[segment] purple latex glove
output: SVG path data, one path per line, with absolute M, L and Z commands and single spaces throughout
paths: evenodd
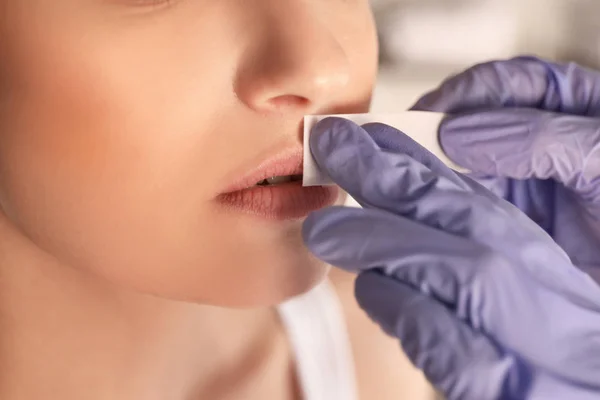
M 514 204 L 546 230 L 569 255 L 574 263 L 600 281 L 600 73 L 571 64 L 556 64 L 530 57 L 522 57 L 511 60 L 481 64 L 445 81 L 440 87 L 419 100 L 412 109 L 445 112 L 454 114 L 441 126 L 440 137 L 443 148 L 455 162 L 473 171 L 482 183 L 499 195 Z
M 303 232 L 305 243 L 316 256 L 329 263 L 357 273 L 356 296 L 361 307 L 389 334 L 398 338 L 409 358 L 448 399 L 485 400 L 596 400 L 600 398 L 600 287 L 585 273 L 574 267 L 567 255 L 546 232 L 513 205 L 498 197 L 470 178 L 454 172 L 404 134 L 386 125 L 372 124 L 361 127 L 343 119 L 329 118 L 317 124 L 311 136 L 311 150 L 317 162 L 335 182 L 352 195 L 365 209 L 331 207 L 311 214 L 305 222 Z

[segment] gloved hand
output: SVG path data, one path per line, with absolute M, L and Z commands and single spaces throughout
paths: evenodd
M 471 170 L 480 181 L 497 194 L 516 205 L 548 232 L 569 255 L 574 263 L 600 281 L 600 72 L 585 69 L 573 64 L 556 64 L 530 57 L 522 57 L 511 60 L 494 62 L 479 65 L 444 82 L 440 87 L 419 100 L 412 109 L 445 112 L 454 114 L 440 128 L 441 145 L 453 161 Z
M 596 400 L 600 398 L 600 287 L 586 274 L 574 267 L 567 255 L 546 232 L 511 204 L 496 196 L 470 178 L 454 172 L 402 133 L 385 125 L 373 124 L 360 127 L 344 119 L 330 118 L 317 124 L 311 136 L 311 150 L 318 164 L 327 171 L 330 177 L 358 201 L 365 209 L 333 207 L 317 211 L 308 217 L 303 228 L 304 241 L 316 256 L 328 263 L 357 273 L 356 297 L 360 305 L 388 334 L 397 337 L 409 358 L 449 400 Z

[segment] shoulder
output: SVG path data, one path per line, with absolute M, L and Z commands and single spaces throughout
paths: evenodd
M 402 351 L 397 340 L 389 337 L 360 309 L 354 297 L 354 275 L 333 268 L 329 276 L 331 282 L 340 299 L 349 331 L 360 395 L 360 399 L 397 400 L 431 400 L 435 398 L 434 392 L 421 373 L 412 366 Z

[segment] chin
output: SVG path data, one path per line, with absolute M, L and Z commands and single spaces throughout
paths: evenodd
M 203 259 L 202 265 L 190 263 L 171 264 L 168 270 L 163 269 L 160 274 L 148 279 L 148 274 L 142 273 L 142 268 L 136 269 L 139 273 L 108 277 L 121 286 L 136 292 L 151 295 L 168 300 L 231 308 L 249 308 L 272 307 L 310 291 L 325 279 L 331 266 L 315 258 L 303 245 L 280 242 L 267 251 L 262 245 L 260 249 L 249 249 L 242 246 L 227 252 L 215 252 L 212 257 Z
M 232 285 L 228 295 L 215 298 L 215 305 L 237 308 L 268 307 L 280 304 L 308 292 L 324 280 L 328 274 L 330 266 L 312 256 L 308 252 L 302 255 L 272 263 L 270 268 L 265 272 L 265 264 L 257 265 L 253 268 L 251 264 L 247 266 L 258 273 L 253 277 L 248 277 L 236 280 L 236 284 Z
M 331 267 L 320 260 L 314 259 L 304 265 L 305 268 L 304 273 L 298 273 L 296 279 L 284 286 L 285 290 L 282 290 L 279 294 L 279 298 L 276 299 L 270 304 L 273 305 L 281 303 L 306 293 L 325 280 Z
M 213 236 L 214 240 L 207 248 L 211 249 L 210 253 L 196 253 L 194 259 L 202 261 L 202 266 L 196 270 L 184 267 L 185 274 L 178 277 L 179 282 L 190 285 L 178 293 L 190 295 L 187 299 L 195 302 L 219 306 L 239 308 L 273 306 L 309 291 L 325 279 L 331 266 L 314 257 L 304 244 L 301 232 L 303 219 L 284 222 L 265 221 L 254 216 L 234 215 L 220 220 L 221 234 Z

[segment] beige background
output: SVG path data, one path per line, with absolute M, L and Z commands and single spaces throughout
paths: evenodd
M 382 66 L 372 109 L 378 112 L 393 112 L 405 109 L 424 92 L 434 87 L 445 77 L 478 62 L 524 54 L 531 54 L 556 60 L 573 60 L 594 67 L 600 67 L 600 1 L 596 0 L 371 0 L 376 16 L 381 43 Z

